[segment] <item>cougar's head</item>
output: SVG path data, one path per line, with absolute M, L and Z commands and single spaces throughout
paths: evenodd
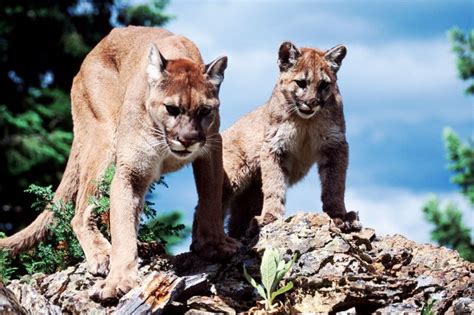
M 171 154 L 180 159 L 188 159 L 200 153 L 204 153 L 215 143 L 219 129 L 219 89 L 224 77 L 224 72 L 227 66 L 227 57 L 221 57 L 206 65 L 199 64 L 186 59 L 178 59 L 166 60 L 154 44 L 149 50 L 147 71 L 149 90 L 146 106 L 148 112 L 153 122 L 155 135 L 159 142 L 159 148 Z
M 339 69 L 347 51 L 345 46 L 339 45 L 332 48 L 326 51 L 322 51 L 311 48 L 304 48 L 298 49 L 292 42 L 283 42 L 279 49 L 278 61 L 280 72 L 277 88 L 282 92 L 287 103 L 285 108 L 291 113 L 295 113 L 302 118 L 308 119 L 314 116 L 326 103 L 335 90 L 336 86 L 336 74 Z

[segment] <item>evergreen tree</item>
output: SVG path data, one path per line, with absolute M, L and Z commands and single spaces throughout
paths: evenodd
M 23 192 L 32 183 L 44 186 L 50 185 L 57 187 L 66 163 L 72 138 L 69 93 L 74 75 L 78 72 L 81 63 L 86 54 L 115 26 L 132 24 L 153 26 L 165 24 L 171 17 L 163 12 L 168 0 L 153 0 L 150 4 L 132 5 L 130 1 L 110 0 L 65 0 L 61 1 L 39 0 L 1 0 L 0 5 L 0 198 L 0 231 L 5 231 L 9 234 L 27 224 L 38 214 L 29 209 L 34 197 Z
M 461 29 L 455 27 L 448 31 L 448 36 L 452 44 L 452 50 L 456 55 L 456 59 L 458 74 L 461 79 L 468 82 L 469 84 L 466 90 L 466 94 L 470 95 L 474 95 L 474 29 L 472 29 L 468 32 L 464 33 Z
M 471 239 L 469 227 L 465 225 L 463 215 L 456 204 L 450 203 L 444 208 L 441 207 L 437 198 L 433 198 L 424 205 L 423 210 L 426 218 L 434 227 L 431 233 L 431 238 L 440 245 L 446 246 L 457 250 L 463 258 L 474 262 L 474 246 Z M 444 133 L 444 139 L 450 163 L 449 167 L 455 174 L 452 178 L 452 182 L 460 186 L 462 192 L 471 206 L 474 206 L 474 148 L 472 140 L 468 143 L 462 143 L 457 135 L 449 128 L 445 128 Z
M 471 238 L 470 232 L 470 228 L 465 225 L 463 215 L 457 206 L 453 203 L 448 204 L 443 210 L 435 197 L 426 203 L 423 209 L 426 218 L 434 227 L 431 233 L 431 238 L 439 244 L 445 246 L 455 249 L 459 252 L 461 256 L 470 261 L 474 261 L 474 245 Z M 451 181 L 460 187 L 462 192 L 472 209 L 474 206 L 474 141 L 471 137 L 467 143 L 462 143 L 456 133 L 449 128 L 445 128 L 443 135 L 447 152 L 447 157 L 450 163 L 448 168 L 455 173 Z M 466 34 L 458 28 L 454 28 L 447 33 L 452 43 L 453 50 L 457 58 L 457 65 L 458 73 L 461 79 L 470 82 L 465 94 L 469 96 L 474 94 L 474 29 Z

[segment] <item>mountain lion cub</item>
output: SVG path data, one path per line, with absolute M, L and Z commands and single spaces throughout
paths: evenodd
M 331 217 L 340 228 L 347 231 L 360 228 L 356 212 L 346 212 L 344 200 L 346 173 L 348 162 L 348 145 L 346 141 L 342 99 L 336 81 L 336 74 L 346 53 L 346 47 L 339 45 L 327 51 L 310 48 L 298 48 L 290 42 L 283 42 L 280 47 L 278 59 L 280 74 L 270 100 L 259 108 L 243 117 L 222 134 L 225 176 L 223 206 L 230 209 L 229 228 L 229 236 L 240 237 L 251 224 L 252 230 L 263 224 L 273 221 L 284 214 L 286 188 L 301 180 L 308 172 L 313 164 L 317 163 L 322 187 L 323 210 Z
M 223 172 L 222 167 L 222 146 L 219 131 L 219 90 L 227 64 L 227 57 L 221 57 L 207 65 L 203 64 L 199 50 L 190 40 L 162 29 L 141 27 L 114 29 L 87 56 L 74 80 L 71 93 L 74 128 L 74 140 L 65 173 L 55 195 L 54 201 L 75 202 L 76 212 L 72 225 L 85 254 L 91 273 L 109 276 L 94 287 L 93 297 L 102 300 L 114 299 L 124 294 L 137 284 L 138 269 L 137 262 L 137 223 L 149 185 L 162 174 L 177 170 L 192 161 L 199 199 L 195 216 L 196 222 L 193 232 L 193 249 L 202 256 L 213 259 L 234 254 L 238 247 L 238 243 L 225 235 L 221 212 Z M 99 231 L 93 219 L 93 207 L 88 202 L 90 196 L 97 193 L 96 182 L 110 163 L 116 163 L 116 171 L 111 185 L 110 198 L 111 205 L 110 218 L 111 244 Z M 0 240 L 0 247 L 16 252 L 32 245 L 44 236 L 53 216 L 51 210 L 46 210 L 27 228 L 11 237 Z

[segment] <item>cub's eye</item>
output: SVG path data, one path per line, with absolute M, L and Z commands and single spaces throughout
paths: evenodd
M 330 86 L 330 83 L 326 81 L 322 81 L 319 86 L 318 89 L 319 91 L 323 91 L 324 90 Z
M 165 105 L 167 111 L 170 115 L 175 117 L 179 115 L 181 112 L 180 108 L 176 106 L 172 105 Z
M 210 114 L 212 110 L 211 107 L 207 106 L 204 107 L 199 110 L 199 116 L 204 117 Z
M 299 87 L 303 89 L 306 88 L 307 84 L 306 80 L 295 80 L 295 82 L 298 86 Z

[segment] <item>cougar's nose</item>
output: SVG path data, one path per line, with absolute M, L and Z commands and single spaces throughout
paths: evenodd
M 200 142 L 201 138 L 198 131 L 191 131 L 193 132 L 189 132 L 178 135 L 177 139 L 183 146 L 188 147 L 189 147 L 198 142 Z
M 307 103 L 311 109 L 312 109 L 319 105 L 320 101 L 319 98 L 314 98 L 310 99 Z

